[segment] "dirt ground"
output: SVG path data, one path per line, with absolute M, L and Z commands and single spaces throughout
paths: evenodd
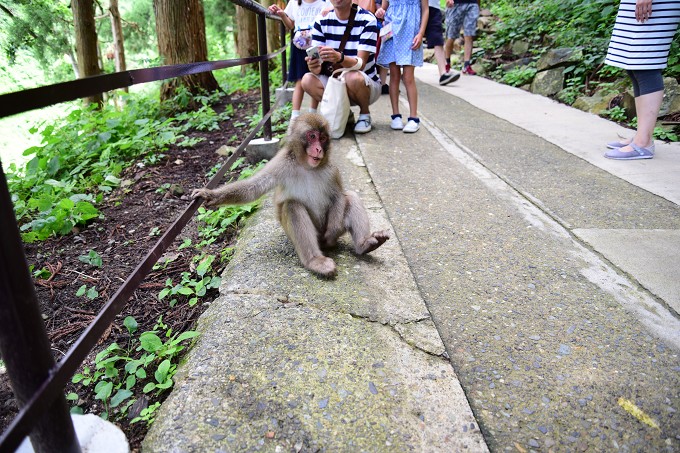
M 146 255 L 165 230 L 188 205 L 192 189 L 203 186 L 207 181 L 206 173 L 218 163 L 226 160 L 214 152 L 223 145 L 237 147 L 249 131 L 247 118 L 258 112 L 259 91 L 231 95 L 214 108 L 219 112 L 230 102 L 234 107 L 234 115 L 217 130 L 209 132 L 193 132 L 186 135 L 205 137 L 204 141 L 187 150 L 173 147 L 163 154 L 167 156 L 158 166 L 148 167 L 132 161 L 120 179 L 130 181 L 132 185 L 113 191 L 99 207 L 103 216 L 86 227 L 69 235 L 34 244 L 26 244 L 25 251 L 27 262 L 36 269 L 48 268 L 52 276 L 34 280 L 37 296 L 56 361 L 60 359 Z M 178 258 L 162 270 L 152 271 L 130 299 L 125 308 L 84 363 L 92 367 L 95 354 L 113 342 L 125 345 L 129 337 L 123 323 L 125 316 L 133 316 L 139 325 L 137 334 L 153 329 L 161 314 L 164 323 L 176 333 L 191 329 L 205 307 L 200 301 L 191 308 L 185 299 L 170 308 L 167 298 L 159 301 L 158 296 L 168 278 L 179 284 L 182 272 L 189 271 L 195 251 L 190 249 L 177 250 L 183 238 L 191 238 L 194 244 L 199 242 L 196 222 L 192 220 L 165 254 L 177 254 Z M 0 430 L 6 429 L 19 411 L 9 384 L 7 373 L 0 371 Z M 79 385 L 69 384 L 64 393 L 75 392 L 81 397 L 77 404 L 87 413 L 101 414 L 103 408 L 101 401 L 94 399 L 94 392 Z M 147 430 L 145 422 L 130 424 L 130 418 L 114 421 L 125 433 L 133 451 L 137 451 Z M 228 235 L 210 246 L 205 252 L 218 255 L 223 248 L 232 245 L 238 232 L 235 226 Z M 90 249 L 101 255 L 103 265 L 99 267 L 84 263 L 79 257 L 87 254 Z M 92 300 L 76 293 L 84 283 L 88 287 L 96 286 L 99 296 Z M 217 290 L 213 289 L 200 300 L 209 302 L 216 297 Z M 135 397 L 143 401 L 142 385 L 137 384 Z M 212 265 L 219 275 L 224 267 L 224 263 Z M 135 415 L 144 407 L 135 405 L 129 410 Z M 175 185 L 172 190 L 167 190 L 170 184 Z

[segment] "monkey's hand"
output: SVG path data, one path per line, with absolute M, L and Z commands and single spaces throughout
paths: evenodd
M 200 198 L 204 198 L 204 205 L 207 207 L 212 207 L 220 205 L 219 200 L 216 196 L 215 191 L 205 188 L 198 189 L 194 189 L 191 195 L 192 199 Z

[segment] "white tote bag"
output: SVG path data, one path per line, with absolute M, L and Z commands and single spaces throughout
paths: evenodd
M 333 71 L 333 76 L 329 77 L 327 84 L 324 90 L 323 96 L 319 106 L 319 112 L 329 122 L 330 134 L 333 139 L 337 139 L 343 136 L 349 116 L 350 110 L 350 102 L 346 86 L 345 73 L 352 68 L 341 68 Z M 339 74 L 337 78 L 334 75 Z

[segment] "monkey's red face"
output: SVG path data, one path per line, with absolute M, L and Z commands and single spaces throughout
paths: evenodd
M 315 130 L 310 130 L 306 132 L 307 145 L 306 150 L 307 158 L 307 162 L 310 167 L 317 167 L 324 158 L 326 144 L 328 140 L 328 136 L 326 133 Z

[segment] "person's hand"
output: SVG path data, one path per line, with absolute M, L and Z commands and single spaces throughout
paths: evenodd
M 333 8 L 333 6 L 331 5 L 327 6 L 320 12 L 320 14 L 322 17 L 326 17 L 326 16 Z
M 321 58 L 317 58 L 311 59 L 309 56 L 305 57 L 309 71 L 317 75 L 321 72 Z
M 446 0 L 446 7 L 449 8 L 453 7 L 454 3 L 454 0 Z
M 381 7 L 377 9 L 375 13 L 375 17 L 378 19 L 383 19 L 385 15 L 386 11 Z
M 320 46 L 319 49 L 320 59 L 326 62 L 336 63 L 340 60 L 341 56 L 340 52 L 331 47 L 325 46 Z
M 415 36 L 413 39 L 411 48 L 412 50 L 416 50 L 421 46 L 422 42 L 422 35 L 419 33 L 415 35 Z
M 272 4 L 268 9 L 271 13 L 276 15 L 280 17 L 284 14 L 284 10 L 275 4 Z
M 652 0 L 636 0 L 636 9 L 635 13 L 637 22 L 644 22 L 648 20 L 651 16 L 652 12 Z

